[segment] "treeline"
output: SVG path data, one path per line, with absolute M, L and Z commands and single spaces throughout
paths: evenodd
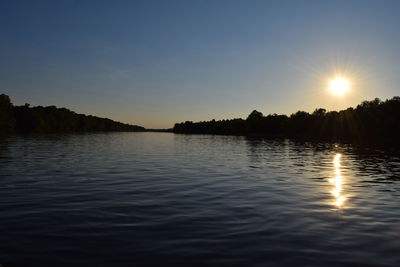
M 246 119 L 216 120 L 196 122 L 187 121 L 183 123 L 176 123 L 173 129 L 175 133 L 219 134 L 267 136 L 338 141 L 357 143 L 374 142 L 383 143 L 400 143 L 400 97 L 393 97 L 393 98 L 382 102 L 378 97 L 371 101 L 364 101 L 355 108 L 350 108 L 340 111 L 327 111 L 321 108 L 316 109 L 312 114 L 304 111 L 299 111 L 289 116 L 273 114 L 265 116 L 260 112 L 254 110 Z
M 35 107 L 31 107 L 27 104 L 20 106 L 13 106 L 8 95 L 0 94 L 0 134 L 7 134 L 16 132 L 29 133 L 70 132 L 82 132 L 105 131 L 145 131 L 143 127 L 121 123 L 109 119 L 96 117 L 89 115 L 78 114 L 65 108 L 58 108 L 54 106 L 45 107 L 39 106 Z

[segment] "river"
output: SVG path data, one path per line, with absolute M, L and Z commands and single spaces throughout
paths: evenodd
M 0 263 L 6 266 L 114 266 L 162 265 L 255 266 L 354 266 L 400 266 L 400 158 L 378 150 L 360 150 L 348 145 L 324 143 L 298 143 L 287 139 L 279 140 L 258 139 L 234 136 L 188 135 L 165 133 L 99 133 L 94 134 L 39 135 L 15 136 L 0 140 Z

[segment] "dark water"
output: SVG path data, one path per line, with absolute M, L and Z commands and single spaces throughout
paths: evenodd
M 164 133 L 118 133 L 112 134 L 64 135 L 13 137 L 0 141 L 0 262 L 6 266 L 125 266 L 154 265 L 275 266 L 329 266 L 348 265 L 371 266 L 400 266 L 400 158 L 377 151 L 357 152 L 354 148 L 322 144 L 297 144 L 288 140 L 276 141 L 224 136 L 190 135 L 176 135 Z

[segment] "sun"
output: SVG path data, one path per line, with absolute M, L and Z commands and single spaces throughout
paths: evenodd
M 329 85 L 329 89 L 334 95 L 341 96 L 345 95 L 350 89 L 350 84 L 349 80 L 343 77 L 336 77 L 330 81 Z

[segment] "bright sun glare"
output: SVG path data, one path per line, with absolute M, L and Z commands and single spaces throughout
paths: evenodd
M 348 79 L 341 77 L 337 77 L 330 81 L 330 84 L 329 88 L 330 90 L 334 95 L 341 96 L 347 93 L 350 89 L 350 83 Z

